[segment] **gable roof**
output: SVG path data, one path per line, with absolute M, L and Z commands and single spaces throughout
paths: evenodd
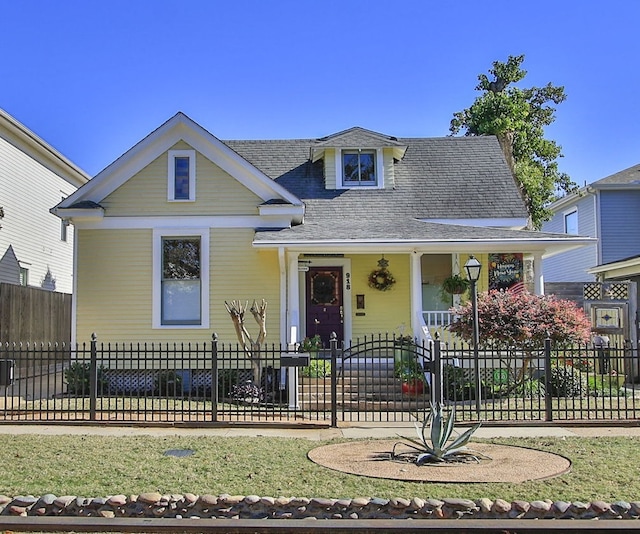
M 511 230 L 504 226 L 524 226 L 528 212 L 496 137 L 397 138 L 357 127 L 318 139 L 221 141 L 182 113 L 178 113 L 106 168 L 92 180 L 51 211 L 61 216 L 103 216 L 100 201 L 153 160 L 182 140 L 226 171 L 264 200 L 259 210 L 294 209 L 291 227 L 280 230 L 256 231 L 255 246 L 321 246 L 330 243 L 336 246 L 361 246 L 387 244 L 402 246 L 422 245 L 451 247 L 467 243 L 477 247 L 502 245 L 501 250 L 521 250 L 525 243 L 529 250 L 554 251 L 582 246 L 590 238 L 535 232 Z M 382 189 L 364 188 L 330 190 L 325 187 L 323 162 L 319 158 L 327 148 L 390 148 L 393 152 L 393 186 Z
M 628 186 L 632 188 L 640 188 L 640 164 L 638 164 L 608 176 L 592 183 L 591 187 L 598 189 L 605 188 L 611 186 Z
M 272 180 L 183 113 L 179 112 L 171 118 L 103 170 L 88 183 L 58 205 L 53 211 L 59 213 L 63 210 L 82 206 L 86 209 L 87 203 L 92 203 L 98 207 L 101 201 L 147 165 L 180 141 L 184 141 L 233 177 L 253 192 L 265 202 L 278 201 L 302 207 L 302 202 L 293 194 Z
M 400 142 L 394 137 L 386 135 L 359 127 L 354 127 L 317 140 L 314 144 L 312 150 L 312 160 L 315 161 L 321 158 L 327 148 L 342 149 L 373 149 L 392 148 L 394 153 L 394 158 L 399 159 L 403 157 L 407 147 Z

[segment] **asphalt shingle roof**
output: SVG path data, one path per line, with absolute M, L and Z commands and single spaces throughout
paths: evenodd
M 224 141 L 227 145 L 271 178 L 306 202 L 306 221 L 328 219 L 349 214 L 359 219 L 378 219 L 385 217 L 395 224 L 407 218 L 434 219 L 451 218 L 458 219 L 481 218 L 527 218 L 526 208 L 495 136 L 482 137 L 408 138 L 397 138 L 397 143 L 407 147 L 405 156 L 394 165 L 394 189 L 373 189 L 327 190 L 324 184 L 323 161 L 311 162 L 312 149 L 324 141 L 312 140 L 240 141 Z
M 636 165 L 613 174 L 595 182 L 591 185 L 596 187 L 604 185 L 640 185 L 640 164 Z

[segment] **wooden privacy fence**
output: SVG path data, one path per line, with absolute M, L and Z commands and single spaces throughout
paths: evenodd
M 71 340 L 71 309 L 72 295 L 35 288 L 4 283 L 0 283 L 0 341 L 39 343 L 45 343 L 54 340 L 67 343 Z
M 271 344 L 260 349 L 260 381 L 254 383 L 250 360 L 238 344 L 223 344 L 214 336 L 210 343 L 102 343 L 95 340 L 80 345 L 3 343 L 0 347 L 0 422 L 45 422 L 184 423 L 193 425 L 251 423 L 337 425 L 341 422 L 410 422 L 423 415 L 433 400 L 456 407 L 456 420 L 496 422 L 586 421 L 629 422 L 640 418 L 640 379 L 637 345 L 602 347 L 591 346 L 552 349 L 550 342 L 533 350 L 474 350 L 466 345 L 449 345 L 437 341 L 422 346 L 410 339 L 376 335 L 359 339 L 341 347 L 333 340 L 330 348 L 304 353 L 289 350 L 288 346 Z

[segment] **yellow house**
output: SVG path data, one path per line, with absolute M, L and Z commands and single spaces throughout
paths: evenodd
M 471 253 L 483 263 L 480 291 L 501 282 L 522 282 L 542 293 L 541 259 L 586 244 L 583 237 L 524 230 L 528 213 L 495 137 L 397 138 L 355 127 L 320 139 L 237 141 L 221 141 L 182 113 L 177 113 L 51 211 L 76 227 L 72 339 L 82 343 L 96 331 L 101 341 L 209 341 L 214 331 L 222 341 L 235 342 L 234 329 L 224 301 L 266 299 L 268 342 L 288 343 L 318 334 L 326 345 L 331 331 L 344 341 L 383 332 L 426 337 L 446 324 L 454 297 L 440 295 L 445 278 L 460 271 Z

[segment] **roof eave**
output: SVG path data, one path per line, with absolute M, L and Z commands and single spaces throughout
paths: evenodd
M 518 252 L 539 253 L 545 258 L 564 252 L 596 243 L 596 238 L 580 238 L 558 239 L 549 238 L 533 239 L 455 239 L 421 240 L 414 239 L 398 240 L 383 240 L 379 239 L 361 240 L 290 240 L 286 239 L 254 240 L 253 246 L 257 248 L 277 248 L 284 247 L 293 251 L 299 251 L 367 253 L 374 251 L 420 252 L 425 253 L 447 253 L 463 251 L 471 251 L 477 253 L 490 253 L 499 250 L 503 252 Z
M 49 144 L 1 108 L 0 109 L 0 126 L 3 126 L 11 135 L 13 141 L 21 145 L 17 148 L 24 149 L 28 149 L 34 153 L 30 154 L 40 163 L 65 179 L 72 185 L 77 188 L 90 181 L 90 176 Z M 34 157 L 35 154 L 41 157 Z
M 103 219 L 105 210 L 101 207 L 89 208 L 67 208 L 55 207 L 50 210 L 50 212 L 64 220 L 72 220 L 76 219 L 91 220 L 98 220 Z

